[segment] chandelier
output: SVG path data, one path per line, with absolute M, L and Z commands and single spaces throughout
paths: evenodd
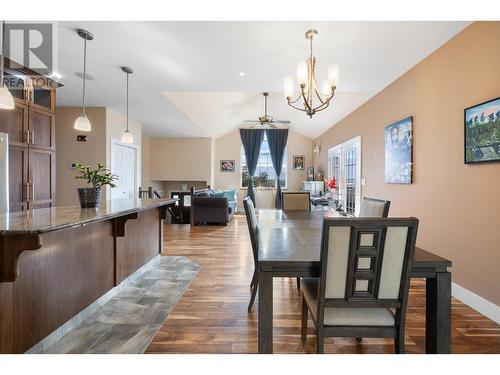
M 328 78 L 324 85 L 321 93 L 319 92 L 315 74 L 315 69 L 316 59 L 313 55 L 313 46 L 312 48 L 313 39 L 319 34 L 315 29 L 306 31 L 305 36 L 310 42 L 310 55 L 306 60 L 297 64 L 297 78 L 300 88 L 300 92 L 297 98 L 293 100 L 294 86 L 293 77 L 286 77 L 284 81 L 284 91 L 288 104 L 295 109 L 306 112 L 310 119 L 316 113 L 327 108 L 335 93 L 336 87 L 338 83 L 339 72 L 337 64 L 333 64 L 328 67 Z M 316 106 L 313 105 L 316 100 L 318 101 Z

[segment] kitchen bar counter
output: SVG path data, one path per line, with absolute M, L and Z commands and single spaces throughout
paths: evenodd
M 77 207 L 55 207 L 0 215 L 0 353 L 23 353 L 54 332 L 83 310 L 162 253 L 163 243 L 163 221 L 166 217 L 168 207 L 175 205 L 176 199 L 134 199 L 102 202 L 100 209 L 81 209 Z
M 175 204 L 176 199 L 121 199 L 119 200 L 103 201 L 98 209 L 92 208 L 81 209 L 79 206 L 67 206 L 37 209 L 29 211 L 21 211 L 5 214 L 0 214 L 0 235 L 38 234 L 56 230 L 77 225 L 82 225 L 97 221 L 109 219 L 131 213 L 150 209 L 167 205 L 171 205 Z

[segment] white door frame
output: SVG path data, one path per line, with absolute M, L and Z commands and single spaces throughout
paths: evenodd
M 112 138 L 111 140 L 110 155 L 110 169 L 113 170 L 114 158 L 114 147 L 117 145 L 126 147 L 130 148 L 134 150 L 134 161 L 135 166 L 134 171 L 134 190 L 133 197 L 138 198 L 140 183 L 140 176 L 141 171 L 140 166 L 140 149 L 139 145 L 135 144 L 121 142 L 120 140 Z M 111 200 L 111 187 L 107 186 L 108 190 L 107 191 L 107 195 Z
M 362 192 L 361 189 L 361 170 L 362 166 L 361 153 L 361 135 L 358 135 L 344 142 L 332 147 L 328 149 L 328 178 L 333 177 L 329 174 L 331 174 L 331 167 L 330 163 L 331 157 L 335 154 L 340 154 L 340 171 L 341 177 L 340 181 L 338 181 L 340 189 L 345 189 L 345 170 L 344 151 L 352 147 L 355 147 L 357 151 L 356 156 L 357 163 L 356 174 L 356 183 L 355 190 L 356 188 L 355 201 L 355 214 L 358 215 L 360 210 Z M 341 197 L 344 199 L 346 197 Z

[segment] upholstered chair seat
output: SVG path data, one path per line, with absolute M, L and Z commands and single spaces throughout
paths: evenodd
M 390 308 L 350 308 L 326 307 L 324 311 L 324 326 L 395 326 L 395 321 L 394 314 Z M 314 320 L 317 320 L 317 307 L 315 310 L 314 306 L 318 306 L 318 298 L 319 278 L 306 278 L 301 280 L 301 287 L 303 295 L 309 306 L 312 306 L 311 311 Z

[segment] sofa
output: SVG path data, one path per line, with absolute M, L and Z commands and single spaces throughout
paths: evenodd
M 237 212 L 237 189 L 227 190 L 216 190 L 208 188 L 207 189 L 197 190 L 191 187 L 191 204 L 190 221 L 191 225 L 217 224 L 222 225 L 226 225 L 233 217 Z

